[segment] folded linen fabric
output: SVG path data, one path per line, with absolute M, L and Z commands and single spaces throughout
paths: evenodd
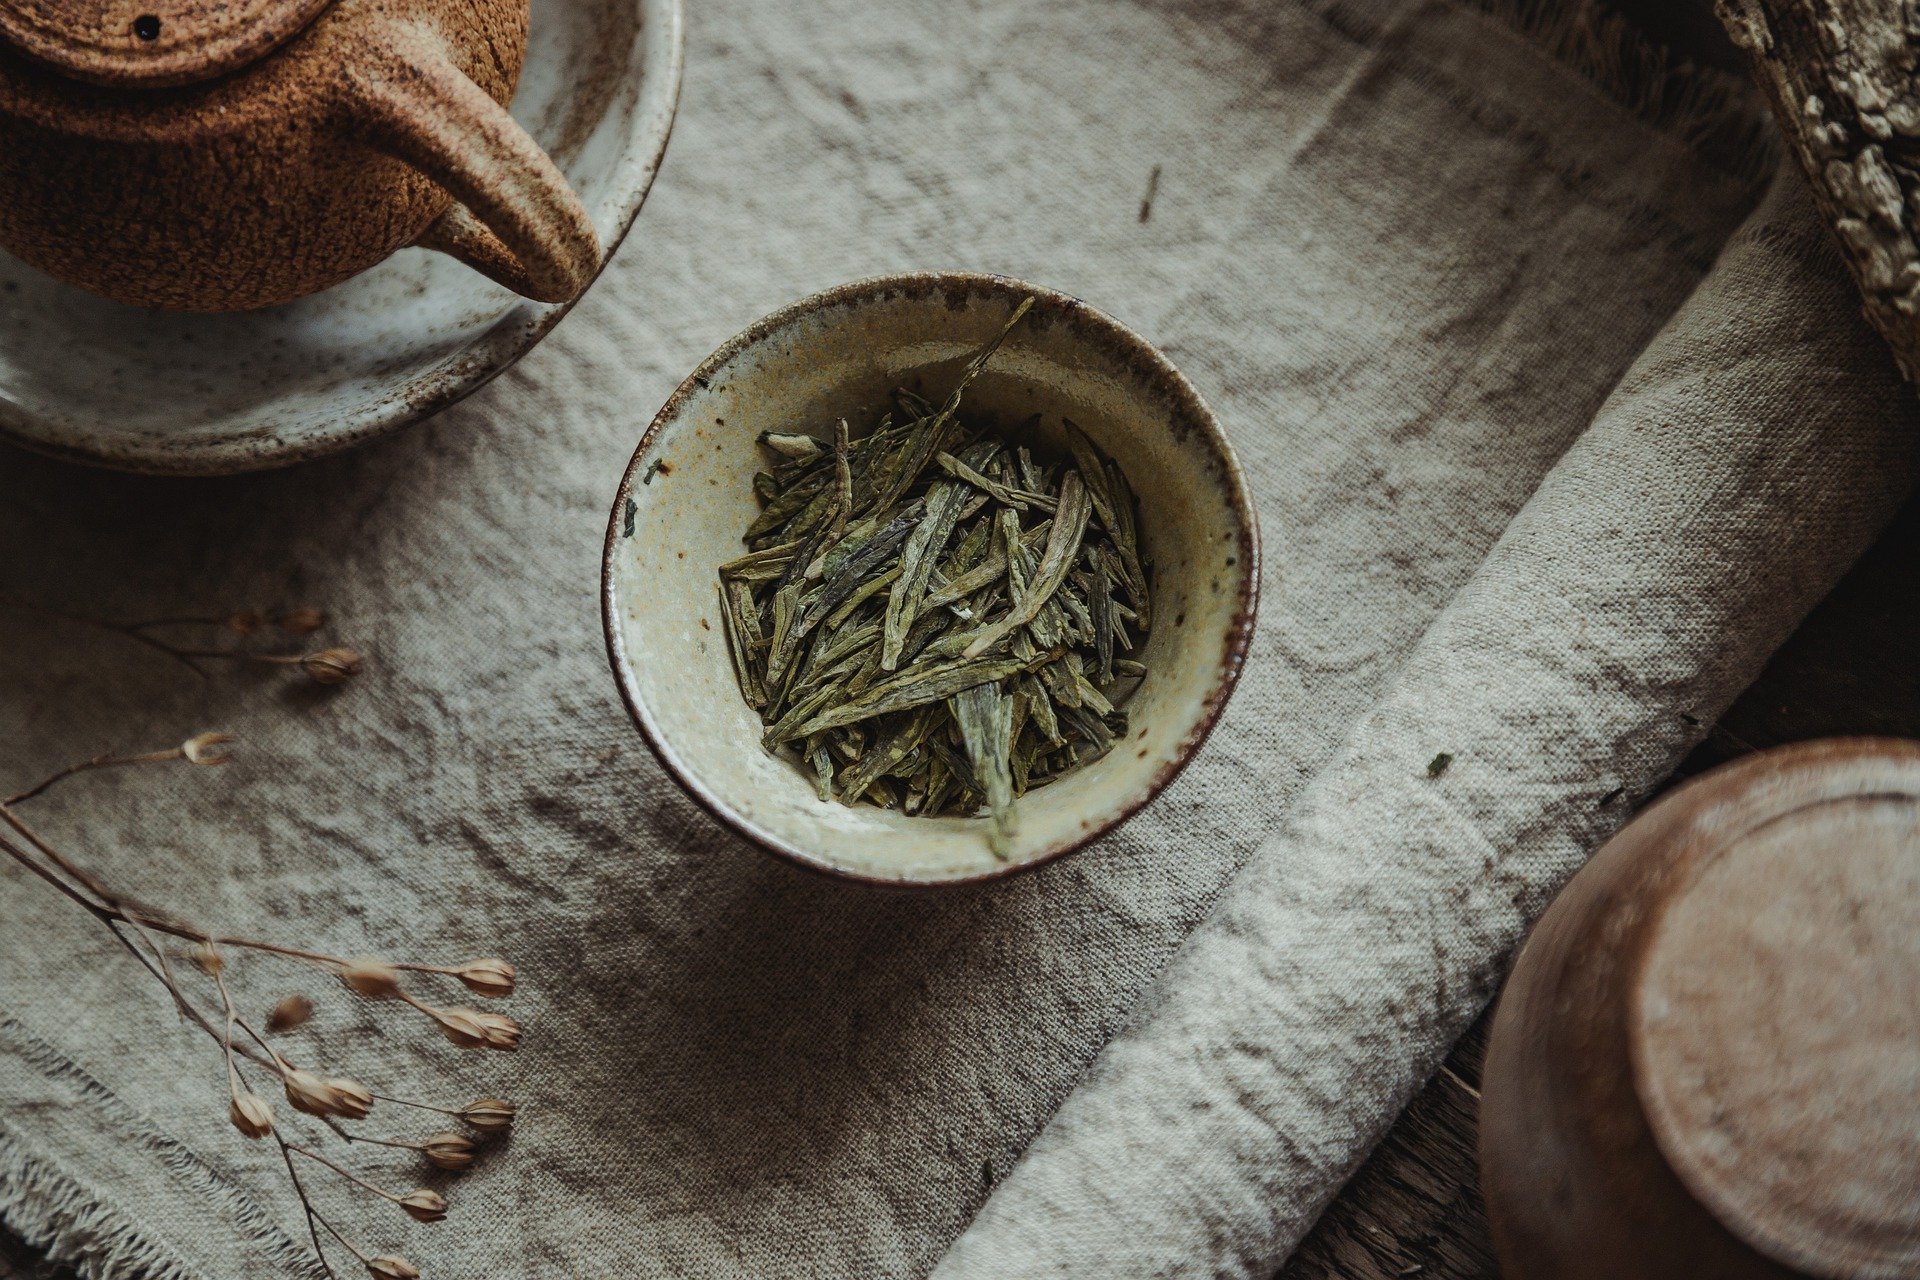
M 1709 76 L 1681 75 L 1559 6 L 1419 0 L 712 3 L 693 7 L 688 82 L 670 161 L 632 240 L 578 311 L 515 371 L 419 430 L 296 472 L 199 484 L 101 476 L 9 454 L 0 479 L 9 593 L 128 620 L 281 602 L 325 605 L 370 669 L 336 696 L 305 698 L 242 674 L 203 683 L 113 634 L 0 610 L 0 720 L 21 780 L 104 748 L 160 745 L 207 727 L 240 733 L 246 752 L 224 771 L 87 777 L 36 801 L 41 825 L 127 888 L 212 921 L 346 953 L 509 954 L 523 966 L 523 1049 L 480 1061 L 386 1026 L 382 1010 L 326 1001 L 300 1051 L 386 1091 L 502 1091 L 524 1107 L 512 1144 L 453 1185 L 450 1221 L 408 1232 L 327 1189 L 331 1209 L 440 1280 L 503 1276 L 912 1277 L 944 1264 L 954 1275 L 1254 1275 L 1274 1264 L 1486 991 L 1518 930 L 1615 815 L 1592 792 L 1649 788 L 1697 719 L 1710 716 L 1867 537 L 1906 482 L 1914 415 L 1805 226 L 1776 211 L 1729 250 L 1761 262 L 1721 305 L 1689 304 L 1771 171 L 1756 110 Z M 1244 684 L 1199 761 L 1150 809 L 1087 853 L 1003 885 L 909 898 L 814 880 L 735 842 L 677 793 L 625 723 L 601 656 L 595 590 L 606 503 L 646 415 L 707 351 L 766 310 L 840 279 L 930 265 L 998 270 L 1078 292 L 1164 346 L 1216 407 L 1247 464 L 1267 539 L 1262 620 Z M 271 1154 L 231 1134 L 216 1058 L 92 922 L 9 866 L 0 944 L 0 1217 L 89 1276 L 209 1280 L 303 1272 L 303 1226 Z M 1365 780 L 1440 749 L 1458 757 L 1446 777 L 1370 791 Z M 1325 969 L 1345 945 L 1369 950 L 1367 979 Z M 365 1166 L 392 1183 L 413 1175 L 400 1153 Z M 406 1117 L 382 1105 L 376 1130 L 407 1132 Z M 312 979 L 271 969 L 274 995 Z M 1542 761 L 1516 754 L 1561 727 Z
M 1379 701 L 1305 791 L 1280 831 L 1254 855 L 934 1276 L 938 1277 L 1187 1275 L 1197 1257 L 1217 1276 L 1267 1277 L 1497 987 L 1515 947 L 1565 879 L 1680 759 L 1888 519 L 1915 480 L 1917 416 L 1885 353 L 1872 338 L 1798 171 L 1784 169 L 1769 196 L 1425 635 Z

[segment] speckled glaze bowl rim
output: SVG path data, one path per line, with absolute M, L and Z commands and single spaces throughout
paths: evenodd
M 1223 427 L 1194 386 L 1155 345 L 1106 313 L 1069 294 L 1008 276 L 970 271 L 925 271 L 866 277 L 812 294 L 765 316 L 720 346 L 683 380 L 653 418 L 631 456 L 613 500 L 603 546 L 601 573 L 601 611 L 606 652 L 623 703 L 653 755 L 676 784 L 707 813 L 752 845 L 804 869 L 839 880 L 916 892 L 994 882 L 1034 869 L 1079 850 L 1124 824 L 1171 784 L 1199 752 L 1219 720 L 1240 679 L 1256 626 L 1261 574 L 1261 537 L 1247 479 Z M 646 707 L 624 639 L 615 584 L 615 564 L 626 505 L 634 497 L 642 460 L 654 443 L 680 416 L 687 401 L 736 357 L 824 308 L 879 301 L 893 293 L 957 288 L 1001 293 L 1012 299 L 1031 296 L 1048 309 L 1093 322 L 1149 366 L 1179 410 L 1217 454 L 1233 513 L 1240 561 L 1245 567 L 1219 664 L 1196 717 L 1172 758 L 1099 821 L 1032 857 L 972 875 L 920 880 L 879 877 L 850 870 L 763 830 L 739 815 L 678 756 Z
M 250 448 L 252 429 L 237 429 L 232 438 L 182 453 L 148 444 L 110 452 L 45 437 L 32 419 L 0 400 L 0 439 L 44 456 L 111 470 L 150 475 L 213 476 L 277 469 L 329 456 L 430 418 L 477 391 L 532 350 L 590 291 L 630 232 L 660 171 L 676 119 L 684 69 L 685 33 L 684 0 L 643 0 L 646 71 L 627 138 L 609 185 L 624 194 L 615 208 L 614 229 L 606 239 L 600 270 L 575 299 L 550 305 L 519 298 L 460 353 L 417 378 L 394 384 L 381 399 L 362 410 L 344 415 L 335 429 L 266 449 Z

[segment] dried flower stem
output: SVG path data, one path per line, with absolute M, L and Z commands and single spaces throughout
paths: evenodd
M 404 1197 L 393 1194 L 361 1177 L 310 1148 L 290 1143 L 287 1148 L 293 1153 L 303 1156 L 324 1166 L 348 1181 L 390 1202 L 400 1204 Z
M 213 977 L 224 1008 L 225 1020 L 220 1039 L 228 1075 L 230 1097 L 237 1098 L 240 1086 L 233 1045 L 233 1033 L 237 1018 L 233 1002 L 222 970 L 216 968 Z
M 366 1256 L 347 1240 L 315 1209 L 293 1162 L 290 1145 L 276 1132 L 275 1137 L 291 1182 L 301 1203 L 315 1254 L 327 1276 L 332 1280 L 338 1280 L 322 1246 L 318 1231 L 322 1227 L 358 1259 L 364 1263 Z
M 166 989 L 181 1017 L 219 1044 L 228 1092 L 229 1119 L 245 1138 L 273 1137 L 303 1211 L 316 1259 L 330 1280 L 339 1278 L 324 1249 L 323 1232 L 378 1277 L 415 1277 L 418 1271 L 398 1256 L 370 1257 L 315 1206 L 299 1173 L 294 1154 L 319 1163 L 353 1185 L 395 1205 L 419 1222 L 437 1222 L 447 1215 L 446 1197 L 424 1187 L 398 1196 L 305 1145 L 288 1141 L 266 1101 L 249 1086 L 248 1071 L 256 1068 L 279 1079 L 296 1111 L 306 1111 L 349 1144 L 360 1142 L 418 1152 L 443 1169 L 459 1170 L 473 1163 L 477 1140 L 460 1133 L 441 1132 L 420 1143 L 361 1137 L 346 1130 L 335 1118 L 362 1119 L 374 1098 L 470 1121 L 483 1136 L 509 1126 L 514 1108 L 490 1098 L 458 1110 L 374 1094 L 354 1080 L 302 1071 L 239 1011 L 227 979 L 224 947 L 278 955 L 329 972 L 362 994 L 393 995 L 443 1024 L 456 1015 L 477 1025 L 489 1047 L 512 1048 L 521 1028 L 505 1015 L 467 1010 L 440 1010 L 407 994 L 396 982 L 399 970 L 453 977 L 481 994 L 503 997 L 513 990 L 514 966 L 497 958 L 469 961 L 458 967 L 344 958 L 322 952 L 204 930 L 115 891 L 41 835 L 15 809 L 77 774 L 115 766 L 185 760 L 201 765 L 221 763 L 225 735 L 203 734 L 172 749 L 128 755 L 104 755 L 64 768 L 0 804 L 0 851 L 94 917 Z M 163 934 L 192 944 L 194 962 L 213 983 L 219 1002 L 217 1013 L 204 1010 L 185 992 L 159 936 Z M 345 651 L 322 651 L 328 661 L 356 657 Z M 468 1112 L 484 1105 L 489 1110 L 470 1119 Z
M 51 617 L 112 632 L 164 654 L 185 666 L 202 680 L 207 679 L 207 673 L 194 660 L 194 655 L 160 638 L 147 634 L 146 628 L 167 624 L 175 620 L 163 619 L 132 623 L 123 623 L 71 611 L 5 593 L 0 593 L 0 605 L 38 613 Z
M 459 1118 L 463 1114 L 460 1108 L 447 1108 L 382 1094 L 374 1092 L 373 1097 L 379 1100 L 410 1108 Z
M 246 637 L 266 628 L 269 619 L 252 610 L 222 618 L 198 616 L 171 616 L 126 623 L 82 613 L 0 592 L 0 606 L 6 606 L 112 632 L 152 649 L 184 665 L 202 680 L 209 678 L 201 660 L 255 661 L 302 666 L 318 683 L 336 683 L 358 672 L 358 655 L 353 655 L 352 669 L 341 674 L 335 664 L 324 664 L 317 675 L 310 664 L 315 654 L 272 655 L 246 649 L 204 649 L 184 647 L 150 633 L 154 628 L 182 626 L 217 627 Z M 288 636 L 305 636 L 324 627 L 327 618 L 320 610 L 302 607 L 284 612 L 274 625 Z M 326 650 L 324 654 L 352 654 L 345 650 Z
M 440 1021 L 442 1010 L 435 1006 L 418 999 L 404 991 L 399 991 L 396 996 L 400 1001 L 436 1021 Z
M 380 1138 L 343 1131 L 339 1131 L 341 1136 L 351 1144 L 367 1144 L 405 1150 L 420 1151 L 424 1149 L 424 1143 L 410 1142 L 401 1140 Z
M 17 805 L 40 795 L 56 784 L 72 776 L 93 770 L 138 764 L 162 762 L 185 759 L 184 748 L 176 747 L 168 750 L 130 755 L 103 755 L 71 765 L 58 771 L 27 790 L 7 798 L 3 803 L 8 806 Z

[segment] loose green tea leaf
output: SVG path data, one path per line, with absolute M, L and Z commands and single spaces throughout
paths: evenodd
M 763 446 L 787 459 L 805 462 L 813 460 L 819 456 L 822 450 L 821 442 L 809 435 L 801 433 L 780 433 L 766 430 L 757 438 Z
M 752 481 L 762 509 L 743 537 L 748 551 L 719 568 L 722 621 L 742 695 L 763 719 L 767 749 L 787 753 L 810 775 L 822 800 L 881 805 L 924 816 L 985 814 L 991 851 L 1009 857 L 1017 797 L 1102 757 L 1125 730 L 1123 702 L 1147 669 L 1139 659 L 1151 609 L 1133 494 L 1119 468 L 1075 425 L 1063 422 L 1070 456 L 1035 458 L 1038 417 L 1007 431 L 963 413 L 964 394 L 1025 314 L 1028 301 L 968 363 L 950 394 L 937 402 L 907 387 L 894 391 L 894 409 L 857 431 L 844 417 L 819 435 L 784 430 L 761 435 L 770 462 Z
M 1011 760 L 1014 703 L 996 682 L 982 682 L 952 697 L 948 705 L 961 733 L 962 742 L 975 775 L 984 788 L 992 821 L 990 848 L 1003 861 L 1009 854 L 1013 829 L 1012 812 L 1013 788 Z

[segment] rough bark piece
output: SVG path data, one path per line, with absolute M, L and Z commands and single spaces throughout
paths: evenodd
M 1914 77 L 1920 62 L 1920 12 L 1904 0 L 1717 0 L 1716 10 L 1729 35 L 1747 55 L 1836 235 L 1864 300 L 1865 315 L 1889 343 L 1904 375 L 1913 382 L 1920 365 L 1920 243 L 1916 243 L 1915 218 L 1920 209 L 1920 88 Z

